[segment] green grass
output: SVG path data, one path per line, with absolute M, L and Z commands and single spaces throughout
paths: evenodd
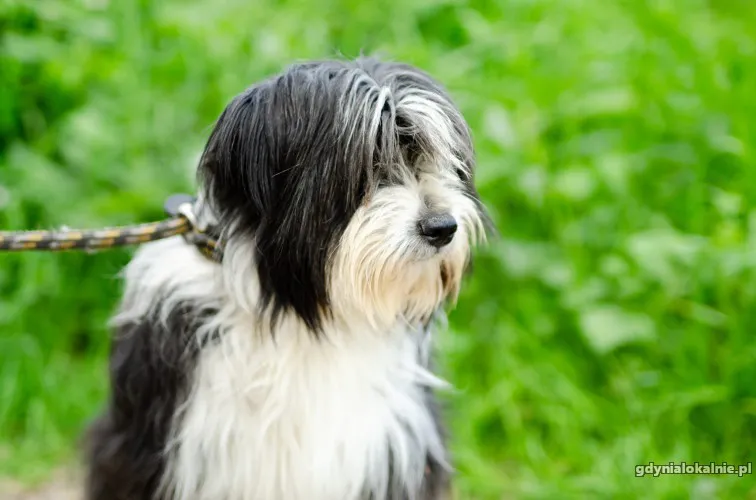
M 474 131 L 479 158 L 479 188 L 503 236 L 481 252 L 441 345 L 445 374 L 459 389 L 449 400 L 460 499 L 658 498 L 725 499 L 756 498 L 756 477 L 677 476 L 634 478 L 635 464 L 687 461 L 742 463 L 756 458 L 756 124 L 756 11 L 745 0 L 625 2 L 590 0 L 431 1 L 425 0 L 286 2 L 210 1 L 0 0 L 0 229 L 108 225 L 159 218 L 165 195 L 191 189 L 191 168 L 213 122 L 227 101 L 249 84 L 295 60 L 372 51 L 419 65 L 438 77 L 453 93 Z M 107 337 L 105 323 L 119 296 L 116 274 L 129 258 L 127 250 L 96 254 L 0 255 L 0 474 L 39 481 L 54 467 L 72 458 L 75 440 L 105 396 Z

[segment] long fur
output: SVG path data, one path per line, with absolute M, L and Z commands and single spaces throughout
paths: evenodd
M 225 257 L 220 265 L 208 260 L 178 237 L 143 246 L 125 270 L 125 297 L 115 319 L 111 366 L 111 395 L 108 407 L 89 432 L 87 500 L 436 500 L 448 493 L 450 465 L 434 390 L 446 384 L 431 372 L 430 323 L 457 294 L 473 243 L 484 237 L 486 217 L 473 183 L 474 157 L 469 128 L 445 91 L 428 75 L 410 66 L 364 58 L 351 62 L 327 61 L 298 64 L 238 95 L 222 113 L 208 141 L 199 166 L 201 218 L 219 228 Z M 452 215 L 459 225 L 452 242 L 440 248 L 429 244 L 417 228 L 420 220 L 439 213 Z

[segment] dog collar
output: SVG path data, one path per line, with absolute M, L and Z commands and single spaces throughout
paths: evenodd
M 198 215 L 198 202 L 197 198 L 187 194 L 175 194 L 166 199 L 164 206 L 164 210 L 166 214 L 173 218 L 182 217 L 186 219 L 191 226 L 192 230 L 184 233 L 182 235 L 186 242 L 195 246 L 206 257 L 217 262 L 221 262 L 223 253 L 219 242 L 220 236 L 220 232 L 217 227 L 202 221 Z

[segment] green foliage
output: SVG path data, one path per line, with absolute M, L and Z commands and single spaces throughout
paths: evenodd
M 293 60 L 377 52 L 421 66 L 448 85 L 472 125 L 479 154 L 479 187 L 501 233 L 479 255 L 442 343 L 441 356 L 448 377 L 459 388 L 449 399 L 459 499 L 538 498 L 756 498 L 755 477 L 687 476 L 634 478 L 635 464 L 688 461 L 741 463 L 753 459 L 756 446 L 756 344 L 749 329 L 756 319 L 756 98 L 756 12 L 742 0 L 627 2 L 537 0 L 252 2 L 237 0 L 213 1 L 0 0 L 0 227 L 10 229 L 118 224 L 160 217 L 165 195 L 192 188 L 192 168 L 214 119 L 235 93 Z M 77 434 L 105 397 L 106 320 L 119 295 L 117 273 L 130 256 L 127 250 L 96 254 L 25 254 L 0 257 L 0 472 L 36 478 L 70 455 Z

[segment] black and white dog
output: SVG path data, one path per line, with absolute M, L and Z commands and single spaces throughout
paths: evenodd
M 484 239 L 488 220 L 473 183 L 474 153 L 468 126 L 446 92 L 430 76 L 409 65 L 362 59 L 302 63 L 239 94 L 222 113 L 207 143 L 198 170 L 200 184 L 198 218 L 218 229 L 224 257 L 220 263 L 207 258 L 179 236 L 142 246 L 125 271 L 125 296 L 114 323 L 109 406 L 88 433 L 88 500 L 437 500 L 449 494 L 449 458 L 433 390 L 445 384 L 429 368 L 430 325 L 447 301 L 455 299 L 474 244 Z

